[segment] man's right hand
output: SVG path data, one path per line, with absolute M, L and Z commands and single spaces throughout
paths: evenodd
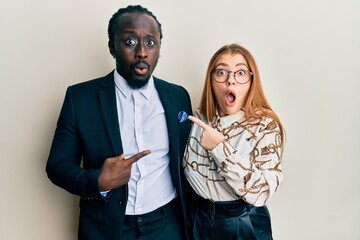
M 145 150 L 138 153 L 127 159 L 124 158 L 124 154 L 116 157 L 108 158 L 104 161 L 98 180 L 99 191 L 105 191 L 114 189 L 128 183 L 131 173 L 132 164 L 139 160 L 141 158 L 147 155 L 152 151 L 149 150 Z

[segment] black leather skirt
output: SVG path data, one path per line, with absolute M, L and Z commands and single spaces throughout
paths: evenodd
M 233 239 L 242 240 L 273 240 L 272 235 L 270 215 L 266 206 L 256 207 L 242 200 L 214 202 L 203 198 L 194 193 L 191 193 L 189 198 L 187 219 L 188 231 L 189 235 L 195 240 L 229 240 Z

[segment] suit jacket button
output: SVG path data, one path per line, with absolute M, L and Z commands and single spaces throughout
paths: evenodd
M 120 205 L 123 205 L 125 203 L 124 199 L 121 199 L 119 202 Z

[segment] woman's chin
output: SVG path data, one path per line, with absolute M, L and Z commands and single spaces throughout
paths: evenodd
M 220 108 L 219 111 L 220 118 L 221 117 L 228 115 L 231 115 L 236 113 L 240 111 L 241 109 L 234 106 L 232 107 Z

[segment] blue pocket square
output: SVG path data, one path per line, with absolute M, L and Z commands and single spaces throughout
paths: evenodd
M 180 111 L 178 114 L 178 122 L 181 123 L 187 120 L 188 118 L 188 114 L 184 111 Z

